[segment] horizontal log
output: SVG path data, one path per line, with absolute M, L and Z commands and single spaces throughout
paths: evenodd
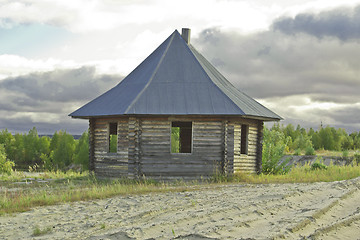
M 126 156 L 124 157 L 120 157 L 116 159 L 104 157 L 95 157 L 94 162 L 108 164 L 127 164 L 128 162 L 128 157 Z
M 141 135 L 144 137 L 163 137 L 167 136 L 165 137 L 170 137 L 171 133 L 170 135 L 170 131 L 171 130 L 162 132 L 154 131 L 145 131 L 143 129 Z
M 209 147 L 218 147 L 222 148 L 223 147 L 223 143 L 221 142 L 216 141 L 212 142 L 208 141 L 202 142 L 204 141 L 195 141 L 193 142 L 193 146 L 194 148 Z
M 234 164 L 233 165 L 238 167 L 239 166 L 256 166 L 256 161 L 251 161 L 247 162 L 234 162 Z
M 161 125 L 165 125 L 170 126 L 170 121 L 159 121 L 153 120 L 155 121 L 149 120 L 144 120 L 141 122 L 142 126 L 146 126 Z
M 141 157 L 141 160 L 152 160 L 150 159 L 156 160 L 156 159 L 168 161 L 166 160 L 171 159 L 171 161 L 178 161 L 176 160 L 183 161 L 189 161 L 189 159 L 199 159 L 199 161 L 221 161 L 222 157 L 222 153 L 212 154 L 208 154 L 204 155 L 203 153 L 198 153 L 194 152 L 190 154 L 174 153 L 158 153 L 160 152 L 152 153 L 144 153 L 144 151 Z
M 223 146 L 219 144 L 213 144 L 215 145 L 209 144 L 200 144 L 196 143 L 196 145 L 194 142 L 193 149 L 197 151 L 206 150 L 210 152 L 217 151 L 221 151 L 223 150 Z
M 123 172 L 127 172 L 128 170 L 128 166 L 127 164 L 119 165 L 112 165 L 99 163 L 95 163 L 95 169 L 101 170 L 103 171 L 116 172 L 114 171 Z
M 188 176 L 199 175 L 197 176 L 204 175 L 214 175 L 215 173 L 220 171 L 220 169 L 219 168 L 213 169 L 207 169 L 207 171 L 203 170 L 204 171 L 198 171 L 194 170 L 190 171 L 191 170 L 183 171 L 170 170 L 164 169 L 160 169 L 162 171 L 158 171 L 159 169 L 141 169 L 143 174 L 146 176 L 146 175 L 155 176 L 153 175 L 162 176 Z
M 109 171 L 116 172 L 114 171 L 122 172 L 126 172 L 128 171 L 128 167 L 127 163 L 126 165 L 111 165 L 107 164 L 95 163 L 95 168 L 103 171 Z
M 220 125 L 221 127 L 222 123 L 221 121 L 208 121 L 204 120 L 206 121 L 202 120 L 204 121 L 199 120 L 195 120 L 197 121 L 194 121 L 194 125 Z
M 149 147 L 165 146 L 170 146 L 170 140 L 166 141 L 162 140 L 164 141 L 157 140 L 159 141 L 153 140 L 145 140 L 141 142 L 141 145 L 144 147 L 148 146 Z
M 170 129 L 168 128 L 157 129 L 151 128 L 153 129 L 148 128 L 146 129 L 142 128 L 141 132 L 142 134 L 146 133 L 144 134 L 149 133 L 149 134 L 152 133 L 160 133 L 164 135 L 170 135 Z
M 145 155 L 141 157 L 141 162 L 148 163 L 157 163 L 161 164 L 165 163 L 172 164 L 211 164 L 220 162 L 222 160 L 217 156 L 212 156 L 205 158 L 193 157 L 195 156 L 188 155 L 188 157 L 183 156 L 178 154 L 172 154 L 172 155 L 168 157 L 154 156 Z
M 145 138 L 141 137 L 140 136 L 141 144 L 159 144 L 161 142 L 164 144 L 170 144 L 171 138 L 169 137 L 156 137 L 150 138 L 152 137 L 147 137 Z
M 194 143 L 195 141 L 204 142 L 217 142 L 222 143 L 223 139 L 220 137 L 208 137 L 210 136 L 204 137 L 194 136 L 193 139 Z
M 141 146 L 141 150 L 144 151 L 158 151 L 162 152 L 167 151 L 165 152 L 170 151 L 170 143 L 166 144 L 165 143 L 161 144 L 155 143 L 151 144 L 147 143 L 148 144 L 142 144 Z

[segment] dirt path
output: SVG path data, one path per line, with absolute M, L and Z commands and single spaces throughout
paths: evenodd
M 135 196 L 121 196 L 103 200 L 83 202 L 38 208 L 28 212 L 7 216 L 0 217 L 0 239 L 152 239 L 242 239 L 269 239 L 273 238 L 300 239 L 340 239 L 356 239 L 360 234 L 360 178 L 352 180 L 328 183 L 301 184 L 231 185 L 226 185 L 209 188 L 204 185 L 201 190 L 177 193 L 150 194 Z M 37 237 L 32 236 L 34 230 L 37 226 L 41 229 L 51 228 L 50 233 Z

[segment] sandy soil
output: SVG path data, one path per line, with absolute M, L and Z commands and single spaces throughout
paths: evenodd
M 0 239 L 174 239 L 322 239 L 360 239 L 360 178 L 352 180 L 328 183 L 298 184 L 271 184 L 259 185 L 243 184 L 225 185 L 213 187 L 203 186 L 200 190 L 177 193 L 150 194 L 134 196 L 120 196 L 103 200 L 80 202 L 62 205 L 36 208 L 28 212 L 0 217 Z M 37 226 L 41 229 L 51 228 L 50 232 L 38 237 L 32 236 L 34 230 Z

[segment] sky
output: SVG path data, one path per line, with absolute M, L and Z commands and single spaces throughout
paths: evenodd
M 0 129 L 7 129 L 13 133 L 26 132 L 35 126 L 40 134 L 51 134 L 59 130 L 65 130 L 69 133 L 80 134 L 88 129 L 88 120 L 72 119 L 67 115 L 116 85 L 138 65 L 176 29 L 180 32 L 182 27 L 191 28 L 191 44 L 207 58 L 233 85 L 284 118 L 282 124 L 299 124 L 303 127 L 317 129 L 320 125 L 346 129 L 349 133 L 360 129 L 360 0 L 196 0 L 49 0 L 0 0 Z

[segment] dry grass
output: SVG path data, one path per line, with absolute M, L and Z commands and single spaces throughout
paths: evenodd
M 311 170 L 311 165 L 307 165 L 299 167 L 293 167 L 287 174 L 281 175 L 271 175 L 261 174 L 257 175 L 237 174 L 234 176 L 234 180 L 238 182 L 255 183 L 259 184 L 268 183 L 302 183 L 325 182 L 339 181 L 343 180 L 352 179 L 360 176 L 360 166 L 339 166 L 331 165 L 326 168 L 328 169 L 323 169 Z
M 42 179 L 47 179 L 47 183 L 38 183 L 34 181 L 30 184 L 24 184 L 18 185 L 14 182 L 22 180 L 26 176 L 16 172 L 11 176 L 0 176 L 0 183 L 0 215 L 4 214 L 27 211 L 34 207 L 41 206 L 59 204 L 69 202 L 108 198 L 118 195 L 143 194 L 153 192 L 168 192 L 194 190 L 200 188 L 198 182 L 186 183 L 188 182 L 164 183 L 147 180 L 136 181 L 124 179 L 116 181 L 104 180 L 98 180 L 93 176 L 88 173 L 62 172 L 49 172 L 37 175 L 35 178 Z M 327 182 L 343 180 L 355 178 L 360 176 L 360 166 L 337 166 L 329 165 L 327 169 L 317 170 L 312 170 L 308 164 L 304 166 L 292 168 L 290 172 L 284 175 L 268 175 L 262 174 L 258 175 L 236 174 L 229 177 L 221 175 L 217 175 L 209 181 L 201 182 L 201 184 L 213 185 L 231 183 L 250 183 L 254 184 L 277 183 L 307 183 L 323 181 Z

